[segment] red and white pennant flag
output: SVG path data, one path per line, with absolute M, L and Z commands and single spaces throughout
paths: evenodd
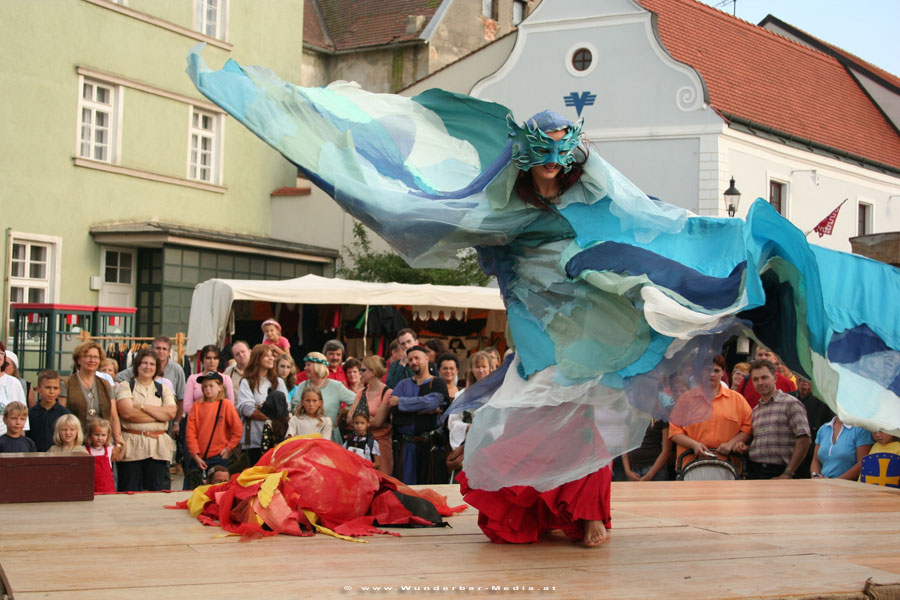
M 820 238 L 826 235 L 831 235 L 839 212 L 843 204 L 847 202 L 846 198 L 826 217 L 816 225 L 810 233 L 814 231 L 818 234 Z

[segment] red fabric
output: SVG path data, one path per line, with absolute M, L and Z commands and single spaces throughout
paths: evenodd
M 104 455 L 94 456 L 94 471 L 95 479 L 94 488 L 95 493 L 112 493 L 116 492 L 111 464 L 109 456 L 110 450 L 107 446 Z
M 744 396 L 751 408 L 755 408 L 759 403 L 760 396 L 749 376 L 744 379 L 741 388 L 740 393 Z M 796 386 L 792 380 L 778 373 L 776 376 L 776 388 L 786 393 L 792 392 L 796 390 Z
M 287 472 L 287 479 L 280 482 L 278 491 L 269 506 L 263 507 L 256 497 L 262 483 L 245 487 L 240 485 L 234 476 L 229 482 L 210 487 L 206 494 L 211 498 L 197 519 L 207 525 L 218 524 L 227 531 L 247 537 L 267 536 L 282 533 L 292 535 L 313 535 L 314 529 L 302 511 L 309 510 L 317 515 L 319 524 L 341 534 L 355 536 L 387 533 L 373 526 L 375 520 L 381 525 L 431 524 L 412 515 L 396 498 L 393 491 L 420 497 L 434 505 L 439 514 L 448 516 L 465 509 L 465 505 L 449 507 L 444 497 L 431 490 L 415 491 L 397 480 L 374 469 L 372 463 L 326 439 L 291 439 L 268 451 L 258 462 L 256 467 L 271 468 L 273 472 Z M 256 514 L 264 520 L 265 526 L 258 525 Z M 185 500 L 177 504 L 179 508 L 188 508 Z
M 581 540 L 584 535 L 582 520 L 600 520 L 608 530 L 611 526 L 610 511 L 610 496 L 611 468 L 607 466 L 587 476 L 541 493 L 529 486 L 513 486 L 494 491 L 471 489 L 463 471 L 457 475 L 461 490 L 467 503 L 479 510 L 478 522 L 481 529 L 493 543 L 535 543 L 542 532 L 559 529 L 572 539 Z
M 818 234 L 820 238 L 826 235 L 831 235 L 840 209 L 847 200 L 846 198 L 840 205 L 814 227 L 814 231 Z

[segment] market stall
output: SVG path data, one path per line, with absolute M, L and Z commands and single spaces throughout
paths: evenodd
M 243 300 L 287 304 L 319 304 L 369 306 L 412 306 L 413 312 L 423 317 L 461 318 L 470 309 L 501 311 L 505 309 L 499 289 L 470 286 L 442 286 L 427 284 L 373 283 L 307 275 L 299 278 L 273 281 L 212 279 L 197 285 L 193 291 L 188 333 L 187 354 L 191 355 L 207 344 L 223 345 L 227 336 L 234 332 L 234 303 Z M 364 339 L 368 329 L 368 311 L 364 311 Z

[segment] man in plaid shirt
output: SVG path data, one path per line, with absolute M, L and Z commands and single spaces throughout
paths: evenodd
M 759 404 L 752 410 L 752 440 L 749 447 L 749 459 L 747 467 L 748 479 L 789 479 L 794 477 L 796 471 L 802 462 L 811 443 L 810 431 L 805 407 L 802 402 L 776 388 L 776 371 L 773 363 L 764 359 L 758 359 L 751 364 L 750 379 L 760 395 Z

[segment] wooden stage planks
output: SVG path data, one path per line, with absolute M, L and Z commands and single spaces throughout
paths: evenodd
M 585 549 L 556 535 L 536 546 L 491 545 L 478 529 L 474 509 L 450 519 L 452 528 L 400 530 L 404 537 L 371 536 L 366 544 L 347 542 L 321 535 L 310 538 L 279 536 L 244 543 L 233 537 L 218 537 L 223 531 L 202 526 L 185 512 L 161 508 L 186 497 L 186 493 L 101 496 L 90 502 L 1 505 L 0 564 L 16 600 L 144 598 L 191 599 L 208 595 L 217 598 L 347 598 L 411 596 L 473 598 L 495 596 L 561 598 L 699 598 L 856 597 L 869 576 L 877 583 L 900 583 L 900 492 L 835 480 L 613 483 L 613 528 L 611 542 L 597 549 Z M 362 586 L 420 587 L 420 591 L 362 591 Z M 456 504 L 462 502 L 455 486 L 434 486 Z M 464 587 L 464 591 L 424 591 L 435 586 Z M 534 591 L 502 590 L 516 586 L 538 588 Z

